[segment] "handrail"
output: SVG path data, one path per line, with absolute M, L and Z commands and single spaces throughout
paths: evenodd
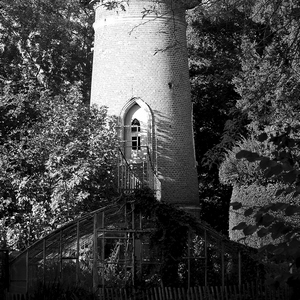
M 148 186 L 155 194 L 157 199 L 160 200 L 161 196 L 161 185 L 159 180 L 153 167 L 150 152 L 148 146 L 140 146 L 140 148 L 146 149 L 146 151 L 140 150 L 133 150 L 137 153 L 141 153 L 142 155 L 136 158 L 132 159 L 129 164 L 123 151 L 124 149 L 128 148 L 132 149 L 132 147 L 124 145 L 123 149 L 119 147 L 118 149 L 119 153 L 118 174 L 118 187 L 120 192 L 129 192 L 133 190 L 144 186 Z

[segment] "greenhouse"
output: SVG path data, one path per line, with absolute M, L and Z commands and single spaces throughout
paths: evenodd
M 135 286 L 139 287 L 168 285 L 172 283 L 184 286 L 225 285 L 240 282 L 245 273 L 248 280 L 252 273 L 255 279 L 258 270 L 249 259 L 249 251 L 240 245 L 231 242 L 204 223 L 198 221 L 188 214 L 181 210 L 155 200 L 152 204 L 146 198 L 144 208 L 139 201 L 133 201 L 137 196 L 127 196 L 114 203 L 86 215 L 60 228 L 37 242 L 13 259 L 10 263 L 10 292 L 23 294 L 33 292 L 39 284 L 47 284 L 59 282 L 69 286 L 81 286 L 92 291 L 96 291 L 100 288 L 107 287 L 117 288 Z M 164 214 L 168 214 L 169 218 L 164 218 Z M 251 266 L 251 273 L 247 267 Z

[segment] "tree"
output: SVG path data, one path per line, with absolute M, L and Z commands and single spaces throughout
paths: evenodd
M 93 12 L 76 1 L 69 0 L 65 1 L 31 0 L 25 2 L 20 0 L 11 1 L 0 0 L 0 88 L 4 87 L 7 82 L 13 82 L 16 93 L 33 84 L 52 90 L 53 93 L 63 95 L 74 84 L 79 84 L 84 97 L 85 102 L 89 102 L 89 95 L 91 76 L 93 31 L 92 27 L 93 17 Z
M 236 222 L 233 229 L 242 230 L 241 237 L 253 239 L 264 246 L 262 249 L 267 251 L 276 262 L 282 261 L 293 266 L 296 273 L 291 276 L 289 268 L 276 274 L 278 282 L 294 281 L 298 274 L 299 248 L 298 213 L 299 195 L 297 189 L 299 152 L 298 148 L 299 108 L 299 84 L 298 80 L 299 68 L 299 51 L 298 43 L 299 25 L 297 21 L 299 17 L 299 9 L 298 4 L 291 1 L 263 1 L 253 1 L 248 12 L 249 17 L 261 27 L 255 39 L 250 36 L 243 39 L 241 60 L 242 70 L 234 81 L 237 91 L 241 96 L 237 103 L 236 108 L 246 114 L 250 122 L 247 127 L 248 133 L 248 138 L 240 143 L 237 148 L 229 152 L 221 170 L 221 176 L 225 179 L 227 174 L 231 174 L 235 176 L 231 181 L 240 192 L 235 196 L 242 201 L 233 201 L 232 209 L 243 214 L 244 222 Z M 257 193 L 257 189 L 264 192 Z M 252 200 L 245 203 L 245 199 Z M 295 192 L 291 196 L 290 191 Z
M 105 108 L 89 108 L 82 104 L 82 97 L 75 87 L 67 97 L 51 96 L 46 92 L 30 89 L 27 93 L 17 94 L 12 93 L 8 90 L 0 99 L 0 122 L 5 125 L 1 129 L 0 150 L 1 154 L 0 159 L 1 168 L 0 175 L 1 196 L 0 218 L 3 242 L 13 249 L 23 249 L 42 236 L 68 221 L 100 206 L 116 193 L 115 169 L 117 165 L 116 160 L 117 150 L 115 124 L 114 118 L 107 117 Z
M 280 183 L 276 188 L 271 179 L 267 180 L 263 179 L 248 166 L 244 165 L 244 169 L 233 169 L 232 166 L 241 167 L 241 163 L 236 161 L 235 154 L 242 149 L 253 151 L 251 143 L 256 143 L 256 152 L 263 155 L 272 157 L 275 149 L 263 143 L 255 142 L 255 137 L 263 133 L 268 134 L 274 131 L 278 134 L 284 133 L 288 126 L 297 127 L 299 123 L 299 106 L 298 102 L 299 88 L 298 78 L 299 62 L 299 52 L 296 44 L 299 26 L 296 21 L 297 15 L 297 5 L 283 0 L 277 1 L 260 0 L 251 2 L 246 10 L 241 6 L 239 10 L 244 11 L 252 22 L 257 24 L 251 34 L 244 36 L 241 45 L 241 71 L 235 77 L 233 82 L 240 97 L 236 103 L 236 108 L 249 119 L 246 129 L 248 140 L 237 146 L 240 150 L 234 149 L 235 153 L 229 152 L 221 169 L 223 180 L 231 172 L 236 176 L 231 182 L 234 188 L 234 197 L 240 198 L 247 193 L 254 205 L 257 200 L 256 189 L 265 189 L 261 196 L 266 193 L 265 201 L 270 201 L 271 189 L 275 194 L 277 188 L 281 190 Z M 232 228 L 237 224 L 231 224 Z
M 190 76 L 191 80 L 193 108 L 196 156 L 199 164 L 198 169 L 201 212 L 201 218 L 218 230 L 227 235 L 228 221 L 228 209 L 231 192 L 231 188 L 220 183 L 218 177 L 218 168 L 224 154 L 224 148 L 230 147 L 243 131 L 245 120 L 234 107 L 239 96 L 234 89 L 232 82 L 233 77 L 238 74 L 240 67 L 239 55 L 241 39 L 243 32 L 243 15 L 236 10 L 229 13 L 222 7 L 219 1 L 208 6 L 204 4 L 199 6 L 188 14 L 188 41 Z

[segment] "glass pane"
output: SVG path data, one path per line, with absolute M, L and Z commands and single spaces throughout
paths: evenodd
M 138 143 L 137 139 L 138 138 L 133 136 L 132 139 L 132 148 L 133 150 L 137 150 Z

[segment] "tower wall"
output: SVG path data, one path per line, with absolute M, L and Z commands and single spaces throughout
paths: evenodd
M 191 101 L 186 41 L 185 8 L 172 1 L 156 1 L 130 0 L 124 11 L 119 7 L 115 9 L 109 10 L 99 2 L 95 6 L 95 21 L 94 25 L 95 33 L 93 72 L 92 77 L 91 103 L 108 106 L 108 114 L 119 116 L 124 106 L 131 99 L 136 97 L 142 99 L 150 108 L 152 112 L 154 129 L 153 140 L 156 167 L 162 186 L 162 200 L 186 206 L 198 204 L 198 186 L 192 127 L 192 105 Z

